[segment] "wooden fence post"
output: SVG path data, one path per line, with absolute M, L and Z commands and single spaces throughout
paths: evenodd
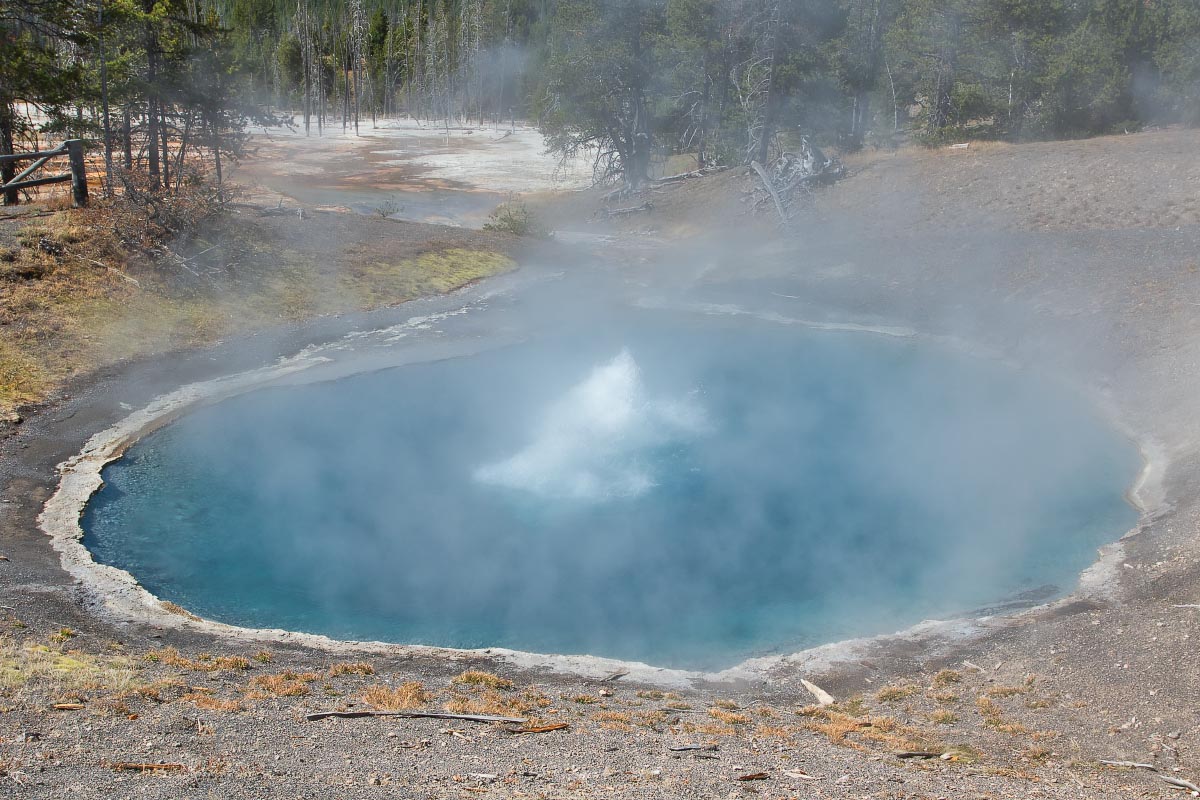
M 88 190 L 83 150 L 84 142 L 78 138 L 64 142 L 67 148 L 70 167 L 73 202 L 75 208 L 85 207 L 88 203 Z

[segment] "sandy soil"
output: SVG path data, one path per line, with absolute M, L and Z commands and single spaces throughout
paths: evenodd
M 5 441 L 0 519 L 0 600 L 9 616 L 0 665 L 0 784 L 14 796 L 495 797 L 789 797 L 985 798 L 1170 796 L 1179 792 L 1162 777 L 1200 781 L 1200 676 L 1189 668 L 1200 623 L 1197 397 L 1200 353 L 1200 227 L 1195 216 L 1195 131 L 1170 131 L 1084 142 L 879 155 L 857 162 L 854 176 L 821 196 L 787 232 L 738 210 L 736 171 L 672 188 L 645 219 L 607 227 L 624 246 L 543 244 L 525 253 L 522 272 L 455 296 L 354 319 L 329 319 L 200 352 L 120 368 L 79 381 L 69 398 L 34 415 Z M 363 655 L 215 636 L 196 625 L 124 621 L 97 612 L 95 599 L 66 574 L 34 520 L 55 485 L 54 465 L 78 451 L 85 440 L 171 387 L 259 365 L 364 327 L 380 327 L 482 298 L 519 320 L 531 286 L 558 283 L 566 296 L 602 285 L 637 299 L 808 321 L 901 327 L 1057 377 L 1089 396 L 1144 449 L 1152 468 L 1137 496 L 1146 509 L 1136 534 L 1116 546 L 1068 599 L 1011 616 L 976 619 L 966 639 L 961 625 L 800 655 L 749 681 L 700 680 L 667 694 L 643 673 L 608 680 L 487 653 L 453 654 L 407 649 Z M 305 711 L 363 707 L 386 696 L 369 688 L 415 682 L 427 693 L 401 692 L 431 708 L 498 710 L 570 727 L 541 733 L 512 733 L 513 726 L 391 719 L 304 721 Z M 801 677 L 828 689 L 840 702 L 816 709 Z M 120 761 L 179 765 L 147 772 L 117 770 Z M 464 324 L 463 335 L 487 336 L 485 317 Z M 513 684 L 459 675 L 466 669 L 488 670 Z M 1102 765 L 1103 759 L 1151 764 L 1159 771 Z M 946 757 L 901 759 L 896 750 L 928 750 Z M 716 750 L 672 751 L 680 744 L 716 745 Z

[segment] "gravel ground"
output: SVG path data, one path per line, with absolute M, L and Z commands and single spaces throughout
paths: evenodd
M 652 681 L 601 680 L 489 655 L 414 651 L 361 655 L 216 637 L 193 628 L 113 620 L 92 610 L 95 600 L 66 574 L 33 520 L 54 486 L 54 467 L 88 438 L 169 387 L 258 364 L 344 332 L 403 320 L 412 307 L 276 331 L 206 351 L 127 365 L 79 381 L 60 400 L 6 430 L 0 472 L 0 598 L 6 631 L 0 651 L 0 788 L 20 797 L 471 797 L 774 797 L 907 798 L 1160 797 L 1180 793 L 1163 776 L 1200 782 L 1198 672 L 1191 668 L 1200 603 L 1196 435 L 1200 227 L 1187 213 L 1199 187 L 1165 187 L 1168 175 L 1186 183 L 1200 135 L 1170 131 L 1086 142 L 945 153 L 904 153 L 865 159 L 856 175 L 819 198 L 792 230 L 773 236 L 766 222 L 739 220 L 718 235 L 693 235 L 674 246 L 623 247 L 619 263 L 600 263 L 614 248 L 540 245 L 521 258 L 526 279 L 562 280 L 568 295 L 601 281 L 626 294 L 808 320 L 903 326 L 1060 378 L 1097 401 L 1143 448 L 1153 463 L 1141 524 L 1074 595 L 1053 605 L 974 622 L 975 635 L 912 634 L 784 659 L 753 681 L 700 680 L 667 693 Z M 399 696 L 421 707 L 503 711 L 565 729 L 515 734 L 514 726 L 422 719 L 303 720 L 309 710 L 367 708 Z M 812 680 L 840 700 L 833 707 L 816 707 L 800 679 Z M 648 225 L 680 231 L 667 203 L 659 203 Z M 417 308 L 447 307 L 494 288 L 487 284 Z M 699 180 L 693 194 L 679 205 L 700 209 L 710 189 Z M 1152 764 L 1158 771 L 1101 765 L 1103 759 Z M 1184 216 L 1156 212 L 1171 192 Z M 901 759 L 896 750 L 934 751 L 943 757 Z M 169 766 L 147 771 L 118 769 L 123 762 Z M 1054 180 L 1072 201 L 1038 189 Z M 681 743 L 717 748 L 672 752 Z M 511 311 L 521 313 L 519 279 Z

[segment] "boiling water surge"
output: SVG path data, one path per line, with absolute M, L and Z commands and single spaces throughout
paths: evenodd
M 637 363 L 627 348 L 606 364 L 598 365 L 590 375 L 549 408 L 532 441 L 513 456 L 478 468 L 473 475 L 482 483 L 519 490 L 548 499 L 594 502 L 613 498 L 641 496 L 658 484 L 658 471 L 664 466 L 647 455 L 660 448 L 702 435 L 710 430 L 709 421 L 695 394 L 676 400 L 647 398 Z

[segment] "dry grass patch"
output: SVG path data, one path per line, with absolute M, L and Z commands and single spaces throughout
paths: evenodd
M 601 702 L 597 696 L 582 694 L 580 695 L 576 695 L 569 698 L 571 701 L 577 704 L 586 705 L 597 704 Z
M 1016 735 L 1027 733 L 1028 729 L 1019 723 L 1010 722 L 1003 719 L 1003 709 L 989 697 L 985 695 L 977 698 L 976 705 L 984 721 L 985 725 L 1001 733 Z
M 1028 693 L 1031 687 L 1025 686 L 999 686 L 991 688 L 986 691 L 987 696 L 993 698 L 1006 698 Z
M 371 664 L 364 662 L 339 662 L 330 666 L 328 673 L 330 677 L 337 677 L 349 674 L 366 676 L 375 675 L 375 670 Z
M 458 248 L 452 248 L 423 253 L 415 258 L 392 263 L 373 261 L 362 261 L 349 264 L 340 288 L 345 295 L 358 298 L 359 306 L 364 309 L 399 303 L 429 294 L 444 293 L 487 277 L 509 271 L 516 266 L 512 259 L 499 253 Z
M 160 601 L 159 606 L 169 613 L 186 618 L 191 621 L 200 622 L 201 618 L 175 603 L 168 601 Z
M 198 708 L 204 710 L 231 713 L 243 710 L 243 706 L 240 700 L 219 698 L 207 693 L 192 692 L 183 696 L 182 700 L 190 702 Z
M 601 711 L 593 715 L 592 719 L 598 723 L 600 728 L 624 732 L 632 731 L 632 716 L 628 713 L 623 712 Z
M 879 689 L 876 693 L 875 697 L 877 701 L 887 703 L 896 702 L 910 697 L 916 694 L 920 691 L 919 687 L 914 684 L 908 683 L 903 684 L 890 684 Z
M 506 716 L 527 716 L 533 707 L 522 697 L 489 689 L 472 695 L 455 694 L 443 705 L 447 712 L 463 714 L 480 714 Z
M 252 684 L 272 695 L 285 697 L 306 696 L 311 692 L 309 684 L 318 680 L 320 676 L 312 672 L 299 673 L 290 670 L 279 673 L 254 677 Z
M 104 691 L 118 696 L 133 695 L 145 684 L 140 678 L 138 665 L 126 656 L 96 656 L 77 650 L 66 651 L 43 644 L 14 642 L 0 637 L 0 691 L 10 694 L 25 687 L 41 689 L 49 693 Z
M 378 710 L 395 711 L 417 709 L 426 706 L 432 697 L 420 682 L 410 681 L 395 687 L 377 685 L 369 687 L 362 693 L 362 700 Z
M 658 711 L 638 712 L 633 715 L 633 721 L 635 725 L 654 730 L 662 730 L 665 726 L 670 716 L 667 711 Z
M 929 715 L 930 720 L 936 724 L 943 725 L 952 725 L 958 721 L 958 717 L 953 713 L 944 709 L 940 709 L 933 712 Z
M 510 680 L 501 677 L 489 672 L 474 670 L 464 672 L 452 679 L 451 683 L 469 686 L 486 688 L 494 690 L 511 690 L 515 684 Z
M 188 688 L 187 683 L 178 677 L 169 677 L 138 686 L 134 691 L 135 695 L 154 702 L 165 702 L 172 698 L 186 693 Z
M 689 733 L 712 737 L 735 737 L 741 735 L 742 729 L 736 726 L 724 724 L 708 723 L 682 722 L 679 727 L 679 730 L 684 733 Z
M 835 706 L 810 706 L 799 712 L 808 719 L 801 727 L 823 734 L 833 743 L 861 750 L 867 749 L 866 743 L 875 743 L 893 750 L 941 750 L 941 746 L 919 729 L 898 723 L 894 718 L 886 716 L 860 716 L 846 713 Z
M 250 669 L 251 663 L 248 658 L 241 656 L 218 656 L 212 662 L 218 670 L 237 670 L 242 671 Z
M 707 713 L 711 718 L 715 719 L 727 725 L 746 725 L 750 723 L 750 717 L 744 714 L 736 713 L 720 708 L 710 708 Z
M 193 659 L 183 656 L 174 646 L 150 650 L 144 654 L 143 660 L 152 663 L 157 663 L 176 668 L 197 671 L 216 671 L 216 666 L 204 658 Z
M 794 731 L 786 727 L 781 726 L 759 725 L 754 732 L 754 736 L 758 738 L 766 738 L 788 740 L 792 738 Z
M 187 229 L 200 234 L 190 241 L 147 222 L 144 210 L 99 200 L 86 209 L 65 211 L 31 222 L 6 221 L 5 227 L 18 226 L 13 243 L 0 245 L 0 414 L 22 404 L 40 401 L 70 377 L 119 361 L 187 347 L 202 346 L 231 334 L 245 333 L 322 314 L 341 313 L 400 303 L 421 296 L 446 292 L 515 267 L 513 260 L 495 251 L 453 246 L 452 241 L 428 242 L 421 252 L 401 235 L 392 247 L 387 235 L 345 248 L 330 244 L 315 257 L 310 244 L 322 234 L 309 232 L 295 242 L 280 238 L 276 226 L 235 217 L 208 217 Z M 202 278 L 170 259 L 157 265 L 151 254 L 160 251 L 168 237 L 174 246 L 195 252 Z M 330 226 L 328 240 L 336 242 L 349 226 L 362 241 L 367 231 L 356 221 L 332 220 L 312 224 Z M 239 262 L 236 270 L 224 271 L 230 260 Z
M 949 669 L 943 669 L 936 674 L 933 678 L 933 685 L 936 687 L 945 687 L 954 684 L 959 684 L 962 680 L 962 674 L 957 671 Z

